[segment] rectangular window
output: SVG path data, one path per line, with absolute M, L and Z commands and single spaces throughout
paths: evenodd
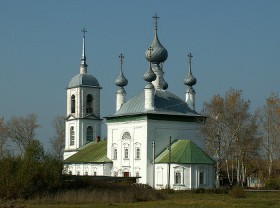
M 117 159 L 117 149 L 113 149 L 113 159 Z
M 204 172 L 200 172 L 199 175 L 199 184 L 201 185 L 205 184 L 204 177 Z
M 136 157 L 134 158 L 139 159 L 140 159 L 140 148 L 138 146 L 136 149 Z
M 175 172 L 175 184 L 181 184 L 182 183 L 181 176 L 181 172 Z
M 124 151 L 124 159 L 129 159 L 129 153 L 128 155 L 129 151 L 128 153 L 128 148 L 125 148 Z

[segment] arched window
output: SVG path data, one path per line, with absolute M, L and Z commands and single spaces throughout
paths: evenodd
M 89 114 L 93 113 L 93 98 L 91 94 L 88 94 L 86 100 L 86 113 Z
M 70 126 L 70 146 L 73 146 L 75 142 L 75 133 L 73 125 L 71 128 Z
M 93 128 L 90 126 L 87 127 L 86 138 L 87 142 L 93 141 Z
M 71 113 L 75 113 L 75 95 L 72 95 L 71 98 Z

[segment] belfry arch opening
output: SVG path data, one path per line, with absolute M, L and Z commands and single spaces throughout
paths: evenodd
M 75 95 L 72 95 L 71 98 L 71 113 L 75 113 L 75 107 L 76 109 L 75 104 Z

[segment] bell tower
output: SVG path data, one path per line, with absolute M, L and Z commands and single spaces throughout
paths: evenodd
M 87 31 L 84 29 L 82 30 L 83 36 L 83 41 L 82 54 L 80 68 L 80 73 L 73 77 L 70 82 L 67 88 L 67 112 L 65 124 L 65 142 L 64 159 L 66 159 L 77 152 L 77 149 L 89 142 L 90 142 L 101 136 L 101 123 L 102 119 L 100 117 L 100 94 L 101 88 L 97 79 L 92 75 L 87 73 L 87 69 L 85 49 L 85 35 Z

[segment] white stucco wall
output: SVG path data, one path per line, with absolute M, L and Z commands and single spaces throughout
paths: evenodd
M 64 164 L 64 168 L 65 174 L 78 175 L 85 176 L 83 175 L 96 176 L 110 176 L 112 165 L 111 163 L 97 164 L 92 164 L 84 163 L 86 164 L 80 163 L 82 164 L 68 164 L 70 165 Z
M 157 155 L 169 146 L 169 138 L 172 137 L 172 142 L 176 139 L 186 139 L 191 140 L 197 144 L 200 148 L 204 149 L 204 143 L 198 124 L 194 122 L 164 121 L 148 120 L 141 120 L 118 122 L 107 122 L 107 134 L 108 138 L 107 149 L 107 157 L 113 161 L 113 165 L 112 176 L 116 171 L 119 176 L 123 176 L 123 172 L 130 172 L 130 176 L 135 176 L 138 171 L 141 178 L 138 183 L 153 185 L 153 167 L 151 163 L 152 159 L 152 141 L 155 141 L 155 154 Z M 137 143 L 141 145 L 141 159 L 135 159 L 135 147 Z M 124 148 L 129 148 L 129 159 L 123 159 L 123 154 Z M 129 132 L 131 136 L 131 139 L 122 139 L 123 132 Z M 117 148 L 118 155 L 117 160 L 113 158 L 113 148 Z
M 213 165 L 203 164 L 197 165 L 199 164 L 171 164 L 170 167 L 170 188 L 177 190 L 193 189 L 198 188 L 213 188 L 215 180 L 214 173 Z M 169 168 L 168 164 L 164 163 L 162 164 L 156 164 L 155 167 L 155 187 L 156 189 L 160 189 L 167 188 L 168 186 L 168 182 Z M 176 185 L 175 180 L 175 173 L 177 172 L 181 173 L 181 183 Z M 204 180 L 202 184 L 201 185 L 199 175 L 200 173 L 202 172 L 204 176 L 203 179 Z
M 110 175 L 114 176 L 117 172 L 117 176 L 122 177 L 124 172 L 129 172 L 131 176 L 137 176 L 137 172 L 141 178 L 139 179 L 139 183 L 146 183 L 147 179 L 147 139 L 146 141 L 147 136 L 147 132 L 146 121 L 142 120 L 143 121 L 132 121 L 113 123 L 107 123 L 107 157 L 113 161 L 113 168 Z M 126 132 L 129 132 L 131 139 L 122 139 L 122 135 Z M 124 159 L 124 149 L 128 147 L 129 153 L 128 159 Z M 140 147 L 140 158 L 136 160 L 136 147 Z M 115 147 L 117 150 L 117 159 L 113 159 L 113 150 Z

